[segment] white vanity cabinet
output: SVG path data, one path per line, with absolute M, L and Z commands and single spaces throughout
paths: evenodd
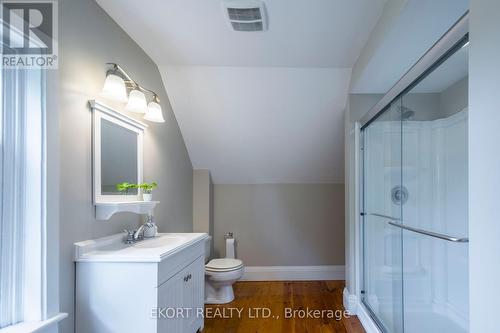
M 186 333 L 194 333 L 203 328 L 204 287 L 204 266 L 206 234 L 191 234 L 161 234 L 153 240 L 147 240 L 131 245 L 122 244 L 122 234 L 91 241 L 82 242 L 75 244 L 76 262 L 76 333 Z
M 172 277 L 158 288 L 158 302 L 159 308 L 164 310 L 160 315 L 165 317 L 158 320 L 158 332 L 195 332 L 203 326 L 198 319 L 202 314 L 200 312 L 204 305 L 203 295 L 204 277 L 204 270 L 200 270 L 200 265 L 204 267 L 204 262 L 201 256 L 183 270 Z M 175 313 L 178 308 L 182 312 Z M 172 316 L 176 318 L 169 318 Z

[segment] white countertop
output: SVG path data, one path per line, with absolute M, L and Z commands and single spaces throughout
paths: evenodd
M 150 239 L 146 239 L 133 244 L 126 244 L 123 242 L 124 238 L 124 233 L 114 235 L 93 240 L 82 241 L 74 244 L 75 248 L 75 262 L 160 262 L 165 258 L 193 244 L 206 239 L 209 236 L 205 233 L 160 233 L 157 237 Z

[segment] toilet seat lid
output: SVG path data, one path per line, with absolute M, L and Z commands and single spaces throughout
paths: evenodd
M 238 259 L 228 258 L 221 258 L 217 259 L 213 259 L 209 261 L 206 265 L 206 269 L 208 270 L 215 271 L 225 271 L 237 269 L 243 266 L 243 262 L 242 261 Z

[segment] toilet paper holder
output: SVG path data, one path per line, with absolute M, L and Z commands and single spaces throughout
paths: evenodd
M 233 233 L 231 232 L 229 232 L 225 234 L 224 237 L 225 240 L 229 239 L 233 239 L 234 237 L 233 238 Z

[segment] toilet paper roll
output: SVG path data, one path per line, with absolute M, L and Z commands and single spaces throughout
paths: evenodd
M 226 258 L 235 258 L 235 242 L 234 238 L 230 238 L 226 239 Z

